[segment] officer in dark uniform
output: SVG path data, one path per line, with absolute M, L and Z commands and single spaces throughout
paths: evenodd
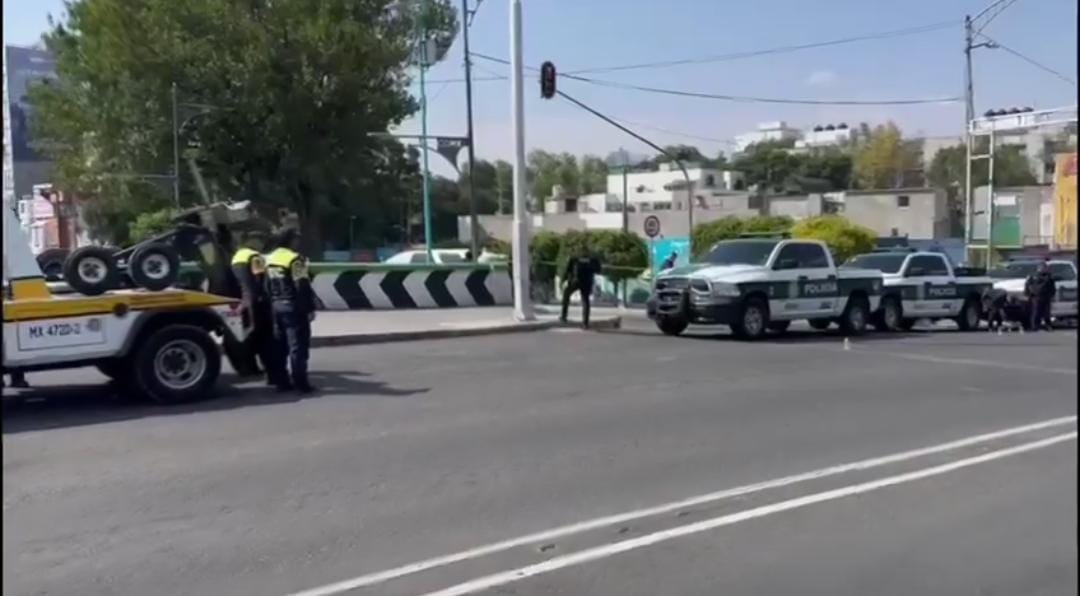
M 295 230 L 290 229 L 282 233 L 275 249 L 266 256 L 266 286 L 273 313 L 275 335 L 280 352 L 288 355 L 292 385 L 302 393 L 309 393 L 316 390 L 308 381 L 308 365 L 311 330 L 310 324 L 315 315 L 314 293 L 311 287 L 307 261 L 299 252 L 300 236 Z
M 1052 330 L 1051 319 L 1051 309 L 1053 298 L 1056 293 L 1056 284 L 1049 270 L 1048 263 L 1044 261 L 1039 264 L 1037 271 L 1028 278 L 1025 284 L 1025 294 L 1027 295 L 1030 309 L 1030 327 L 1032 331 L 1037 331 L 1041 328 Z
M 566 323 L 571 294 L 576 291 L 580 293 L 583 310 L 583 326 L 588 330 L 591 306 L 590 301 L 596 276 L 601 272 L 601 265 L 598 259 L 586 251 L 582 251 L 579 255 L 568 260 L 564 273 L 565 286 L 563 293 L 560 321 Z
M 273 326 L 273 316 L 270 301 L 267 295 L 265 282 L 266 272 L 266 261 L 261 252 L 266 247 L 265 236 L 258 232 L 249 232 L 243 238 L 241 248 L 234 253 L 231 262 L 231 268 L 241 290 L 241 297 L 246 311 L 251 318 L 252 332 L 245 341 L 244 356 L 250 359 L 248 363 L 251 369 L 258 369 L 254 359 L 257 354 L 267 375 L 267 384 L 276 386 L 281 390 L 289 390 L 292 386 L 285 368 L 284 355 L 279 349 L 274 337 Z

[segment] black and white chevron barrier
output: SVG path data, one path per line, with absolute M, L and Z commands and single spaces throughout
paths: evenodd
M 374 267 L 314 272 L 312 285 L 325 310 L 359 310 L 509 305 L 513 303 L 511 279 L 507 268 L 403 268 L 383 269 Z

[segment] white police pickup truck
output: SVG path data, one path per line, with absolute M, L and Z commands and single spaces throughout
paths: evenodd
M 946 256 L 939 253 L 895 250 L 862 254 L 849 259 L 842 267 L 879 270 L 883 275 L 884 287 L 879 309 L 872 314 L 871 323 L 880 331 L 910 330 L 918 320 L 954 320 L 963 331 L 977 329 L 982 315 L 982 296 L 991 286 L 990 278 L 975 270 L 954 266 Z
M 647 305 L 647 312 L 664 334 L 673 335 L 681 334 L 689 324 L 726 325 L 741 339 L 759 339 L 769 331 L 784 332 L 793 320 L 809 320 L 815 328 L 824 329 L 836 320 L 845 333 L 855 335 L 864 332 L 871 314 L 878 309 L 882 284 L 881 272 L 848 268 L 838 270 L 825 243 L 813 240 L 767 239 L 758 238 L 722 241 L 713 246 L 700 263 L 660 272 Z
M 1024 292 L 1027 278 L 1037 270 L 1041 259 L 1020 259 L 1007 262 L 989 272 L 994 288 L 1006 291 L 1009 297 L 1009 308 L 1015 309 L 1016 315 L 1024 321 L 1028 320 L 1029 310 L 1028 300 Z M 1056 291 L 1051 307 L 1051 316 L 1058 321 L 1076 322 L 1078 315 L 1078 294 L 1077 267 L 1073 262 L 1066 260 L 1047 260 L 1049 270 L 1055 281 Z

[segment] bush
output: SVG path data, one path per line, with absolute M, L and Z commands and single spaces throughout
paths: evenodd
M 567 263 L 571 258 L 583 252 L 595 254 L 604 267 L 603 274 L 610 280 L 615 282 L 638 277 L 648 267 L 648 255 L 644 241 L 632 233 L 613 230 L 599 230 L 590 232 L 570 231 L 563 237 L 557 260 L 559 273 L 564 271 Z
M 174 228 L 173 220 L 176 215 L 175 209 L 163 209 L 162 210 L 143 213 L 137 216 L 134 221 L 129 224 L 129 238 L 132 243 L 137 243 L 170 230 Z
M 534 282 L 541 284 L 553 284 L 557 274 L 556 266 L 563 241 L 563 237 L 557 233 L 549 231 L 540 231 L 532 237 L 530 245 L 531 267 Z
M 800 222 L 792 229 L 793 237 L 820 240 L 826 243 L 832 252 L 834 259 L 838 264 L 857 254 L 869 252 L 876 246 L 877 239 L 876 235 L 872 230 L 852 223 L 843 217 L 834 215 L 828 215 L 806 219 Z
M 735 238 L 742 234 L 753 233 L 762 233 L 783 232 L 791 229 L 793 222 L 788 216 L 757 216 L 743 219 L 735 216 L 729 216 L 716 220 L 700 224 L 695 226 L 692 235 L 693 251 L 695 259 L 706 253 L 719 241 Z

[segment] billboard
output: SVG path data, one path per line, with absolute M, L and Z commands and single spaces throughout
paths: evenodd
M 1058 155 L 1056 159 L 1054 190 L 1054 209 L 1055 213 L 1054 238 L 1054 243 L 1056 247 L 1075 249 L 1077 244 L 1077 153 Z
M 56 78 L 56 61 L 50 53 L 44 50 L 5 45 L 3 57 L 4 163 L 4 195 L 6 200 L 15 200 L 31 193 L 33 185 L 48 182 L 51 169 L 46 159 L 35 150 L 32 136 L 29 126 L 31 107 L 29 101 L 29 90 L 36 84 Z

